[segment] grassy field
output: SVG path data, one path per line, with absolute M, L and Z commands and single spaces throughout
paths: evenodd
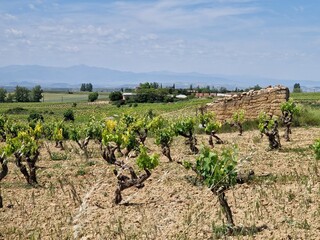
M 91 116 L 96 116 L 97 119 L 101 119 L 107 117 L 115 115 L 120 115 L 124 113 L 144 114 L 151 109 L 158 114 L 164 114 L 168 116 L 168 118 L 173 117 L 190 115 L 194 115 L 196 107 L 209 102 L 213 99 L 193 99 L 189 101 L 180 101 L 172 103 L 149 103 L 139 104 L 135 107 L 129 105 L 125 105 L 120 107 L 111 104 L 107 101 L 99 101 L 91 103 L 84 101 L 56 102 L 25 103 L 4 103 L 0 104 L 0 114 L 4 114 L 9 110 L 20 108 L 26 110 L 16 114 L 8 114 L 8 116 L 17 119 L 26 120 L 31 112 L 37 112 L 43 114 L 45 120 L 63 120 L 63 113 L 68 109 L 72 109 L 74 112 L 76 122 L 84 122 L 89 120 Z M 56 100 L 60 98 L 56 96 L 51 98 Z M 76 107 L 73 106 L 73 102 L 77 102 Z
M 87 102 L 88 93 L 75 93 L 71 94 L 65 93 L 44 93 L 44 102 L 36 103 L 0 103 L 0 114 L 4 114 L 11 109 L 22 108 L 26 111 L 23 111 L 19 114 L 8 114 L 8 116 L 17 119 L 26 120 L 31 112 L 38 112 L 42 114 L 46 120 L 60 120 L 63 118 L 63 114 L 67 109 L 71 109 L 74 111 L 76 122 L 84 122 L 94 115 L 99 119 L 115 115 L 121 115 L 122 113 L 137 114 L 143 114 L 151 109 L 158 114 L 163 114 L 169 118 L 175 118 L 181 116 L 187 116 L 194 115 L 197 107 L 212 101 L 212 99 L 193 99 L 189 101 L 183 101 L 172 103 L 150 103 L 140 104 L 136 107 L 125 105 L 119 108 L 115 105 L 110 104 L 108 101 L 108 93 L 101 93 L 97 102 L 91 103 Z M 292 93 L 291 96 L 294 100 L 303 105 L 303 113 L 298 119 L 300 123 L 295 122 L 296 126 L 302 125 L 317 125 L 320 120 L 320 93 Z M 72 103 L 77 103 L 75 108 Z
M 88 92 L 79 92 L 71 93 L 63 92 L 59 93 L 49 92 L 44 92 L 42 101 L 48 103 L 63 103 L 82 102 L 87 102 L 88 100 Z M 99 96 L 98 101 L 107 101 L 109 93 L 103 92 L 99 92 Z
M 304 92 L 300 93 L 291 93 L 290 96 L 296 101 L 320 101 L 320 92 Z

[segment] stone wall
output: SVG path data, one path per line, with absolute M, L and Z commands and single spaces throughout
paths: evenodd
M 251 90 L 251 91 L 231 96 L 232 97 L 221 98 L 216 100 L 212 103 L 207 104 L 207 110 L 215 112 L 218 119 L 222 121 L 232 118 L 233 113 L 241 109 L 245 110 L 245 115 L 246 119 L 256 119 L 259 115 L 260 112 L 264 112 L 278 116 L 281 116 L 281 112 L 280 107 L 282 103 L 288 100 L 289 96 L 289 88 L 282 86 L 275 86 L 266 88 L 256 91 Z

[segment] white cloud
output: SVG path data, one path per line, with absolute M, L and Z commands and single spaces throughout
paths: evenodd
M 30 56 L 29 61 L 34 57 L 34 62 L 41 58 L 44 64 L 54 64 L 59 65 L 81 63 L 92 65 L 104 65 L 111 68 L 122 69 L 129 69 L 137 71 L 160 70 L 218 72 L 225 71 L 242 72 L 265 68 L 264 65 L 280 65 L 313 60 L 315 64 L 320 58 L 320 29 L 315 22 L 309 25 L 305 19 L 301 20 L 310 8 L 305 4 L 285 6 L 289 13 L 280 7 L 272 7 L 272 3 L 267 5 L 256 0 L 194 0 L 114 1 L 56 1 L 36 0 L 24 1 L 20 0 L 19 10 L 11 7 L 19 4 L 1 3 L 0 24 L 0 51 L 16 52 L 16 61 L 23 61 L 23 56 Z M 15 59 L 13 53 L 11 59 Z M 0 59 L 1 63 L 6 61 Z M 290 72 L 290 68 L 285 69 Z
M 159 39 L 159 38 L 156 34 L 148 33 L 150 34 L 145 34 L 140 37 L 140 40 L 143 41 L 153 41 Z
M 58 49 L 60 50 L 60 51 L 68 53 L 78 53 L 80 50 L 81 49 L 77 46 L 64 46 Z
M 2 14 L 0 12 L 0 19 L 4 20 L 9 21 L 17 20 L 17 17 L 11 14 L 6 13 Z
M 148 28 L 157 30 L 161 30 L 182 29 L 180 30 L 206 27 L 215 24 L 215 20 L 235 16 L 257 13 L 260 9 L 256 7 L 251 7 L 239 5 L 235 6 L 226 4 L 217 4 L 218 1 L 200 0 L 187 0 L 183 1 L 177 0 L 162 0 L 155 3 L 136 3 L 122 2 L 115 4 L 114 8 L 119 14 L 120 20 L 129 19 L 129 24 L 133 25 L 134 24 Z
M 20 38 L 24 36 L 24 35 L 23 31 L 17 29 L 11 28 L 10 29 L 6 29 L 5 32 L 5 33 L 7 37 L 11 37 Z

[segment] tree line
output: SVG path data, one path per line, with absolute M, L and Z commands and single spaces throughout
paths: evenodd
M 42 92 L 43 94 L 43 91 L 40 85 L 36 85 L 36 86 L 31 89 L 31 90 L 25 87 L 20 86 L 16 86 L 15 91 L 12 93 L 8 93 L 6 89 L 4 88 L 0 88 L 0 102 L 40 102 L 40 101 L 43 97 Z

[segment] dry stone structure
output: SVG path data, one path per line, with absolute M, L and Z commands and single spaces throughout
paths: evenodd
M 245 110 L 245 115 L 246 119 L 257 119 L 261 111 L 272 115 L 281 116 L 281 112 L 280 108 L 281 104 L 289 99 L 289 89 L 283 86 L 279 86 L 271 87 L 272 86 L 256 91 L 251 90 L 251 91 L 231 96 L 231 97 L 220 98 L 212 103 L 207 104 L 207 110 L 215 112 L 218 120 L 223 121 L 232 118 L 233 113 L 241 109 Z

